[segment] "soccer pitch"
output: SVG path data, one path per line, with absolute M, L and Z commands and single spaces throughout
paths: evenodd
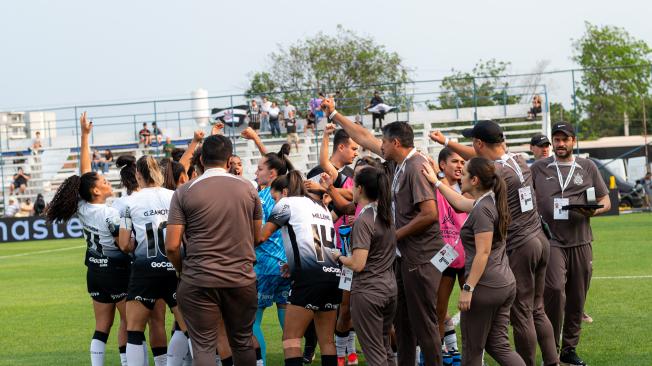
M 90 363 L 88 349 L 94 326 L 91 301 L 86 291 L 83 240 L 66 240 L 0 244 L 0 281 L 2 293 L 0 297 L 0 365 L 84 365 Z M 590 365 L 652 365 L 652 335 L 649 330 L 652 319 L 650 308 L 652 301 L 652 214 L 642 213 L 611 217 L 599 217 L 592 220 L 595 240 L 593 264 L 594 270 L 586 310 L 594 319 L 594 324 L 584 324 L 578 353 Z M 265 313 L 264 325 L 268 349 L 268 365 L 283 365 L 281 334 L 274 308 Z M 106 365 L 119 365 L 116 334 L 112 331 L 107 346 Z M 452 295 L 449 309 L 454 310 L 457 299 L 457 293 Z M 490 365 L 495 364 L 487 356 Z M 313 364 L 319 364 L 318 356 Z

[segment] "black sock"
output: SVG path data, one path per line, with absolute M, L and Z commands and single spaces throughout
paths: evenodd
M 321 355 L 321 365 L 324 366 L 337 366 L 337 355 Z
M 222 366 L 233 366 L 233 361 L 232 357 L 229 357 L 221 360 L 222 364 Z
M 128 331 L 127 333 L 128 343 L 136 345 L 142 345 L 144 340 L 145 340 L 144 332 L 132 331 Z
M 285 359 L 285 366 L 303 366 L 303 361 L 302 357 L 297 357 L 295 358 L 291 358 Z
M 336 336 L 340 337 L 345 338 L 349 336 L 350 332 L 349 330 L 342 332 L 340 332 L 336 330 L 335 333 Z
M 126 345 L 124 346 L 119 346 L 119 353 L 126 353 Z
M 151 349 L 153 357 L 159 356 L 162 355 L 167 354 L 167 346 L 162 346 L 164 347 L 152 347 Z
M 256 356 L 256 360 L 262 360 L 262 353 L 261 348 L 256 348 L 255 350 Z
M 100 341 L 104 343 L 107 343 L 108 338 L 109 334 L 107 333 L 101 332 L 96 330 L 93 335 L 92 339 L 95 339 Z

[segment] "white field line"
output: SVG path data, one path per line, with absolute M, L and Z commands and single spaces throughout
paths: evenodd
M 17 257 L 28 256 L 35 254 L 42 254 L 55 252 L 64 251 L 68 250 L 81 248 L 86 247 L 86 245 L 82 245 L 80 246 L 76 246 L 61 248 L 49 250 L 36 251 L 32 252 L 22 253 L 10 255 L 2 256 L 0 256 L 0 259 L 4 259 Z
M 592 280 L 599 279 L 652 279 L 652 275 L 637 275 L 633 276 L 594 276 L 590 279 Z

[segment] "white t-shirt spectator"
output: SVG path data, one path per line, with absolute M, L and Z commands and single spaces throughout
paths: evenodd
M 272 103 L 269 101 L 262 103 L 260 108 L 261 112 L 269 113 L 270 110 L 272 106 Z
M 296 112 L 296 108 L 293 105 L 289 104 L 290 105 L 285 105 L 282 107 L 283 115 L 284 113 L 284 118 L 287 119 L 293 118 Z
M 280 111 L 281 110 L 277 107 L 270 107 L 269 112 L 268 111 L 270 118 L 275 119 L 277 119 L 279 115 Z

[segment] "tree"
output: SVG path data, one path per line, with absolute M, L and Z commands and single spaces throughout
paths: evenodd
M 573 60 L 587 70 L 582 75 L 580 85 L 576 89 L 576 94 L 579 99 L 580 106 L 586 118 L 582 120 L 580 130 L 584 137 L 594 138 L 602 136 L 617 135 L 622 134 L 624 115 L 631 116 L 636 110 L 640 109 L 642 98 L 648 95 L 651 84 L 650 75 L 650 61 L 649 56 L 652 51 L 644 41 L 636 39 L 622 28 L 611 26 L 596 26 L 586 22 L 586 30 L 584 36 L 573 43 L 574 51 Z
M 279 46 L 278 50 L 269 55 L 271 65 L 267 71 L 254 73 L 246 94 L 250 96 L 279 93 L 282 97 L 293 100 L 297 103 L 305 103 L 319 91 L 331 93 L 339 90 L 342 94 L 344 107 L 337 109 L 346 109 L 358 111 L 361 103 L 367 103 L 366 99 L 375 89 L 391 93 L 401 89 L 402 85 L 408 81 L 408 69 L 404 66 L 401 58 L 397 53 L 386 50 L 384 46 L 378 44 L 370 37 L 362 37 L 338 24 L 337 33 L 333 36 L 320 33 L 312 37 L 300 40 L 286 48 Z
M 444 78 L 441 85 L 442 93 L 439 97 L 439 109 L 447 109 L 462 107 L 486 106 L 517 103 L 520 97 L 514 96 L 509 96 L 507 89 L 510 84 L 499 77 L 505 73 L 510 63 L 491 59 L 487 61 L 481 60 L 476 64 L 471 73 L 451 70 L 452 74 Z

